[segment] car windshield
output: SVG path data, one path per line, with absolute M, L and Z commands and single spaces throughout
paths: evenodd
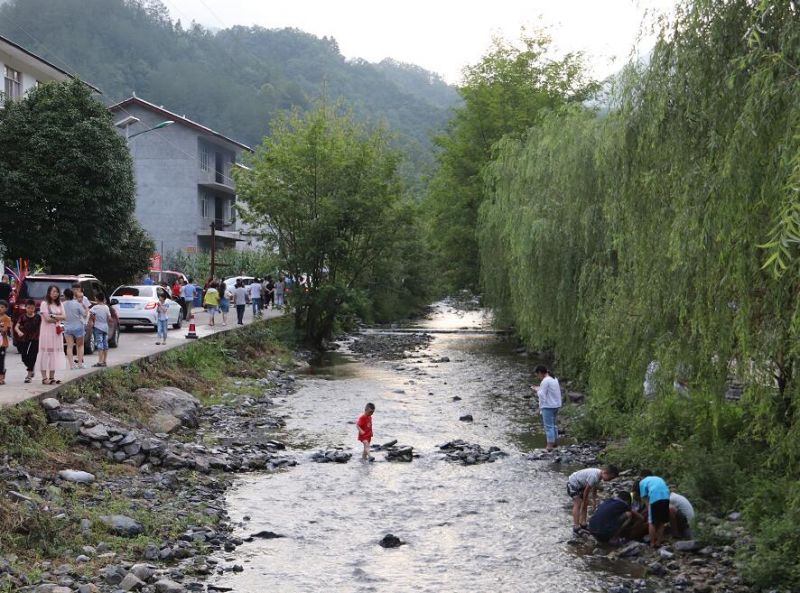
M 154 297 L 154 288 L 149 286 L 136 287 L 128 286 L 122 286 L 115 291 L 112 296 L 117 297 Z
M 71 288 L 73 282 L 68 280 L 36 279 L 29 277 L 24 280 L 19 296 L 20 301 L 24 299 L 44 300 L 49 286 L 54 285 L 58 287 L 62 294 L 66 288 Z

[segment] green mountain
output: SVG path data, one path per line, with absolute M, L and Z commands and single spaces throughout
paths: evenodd
M 197 25 L 186 26 L 179 21 L 173 22 L 161 0 L 8 0 L 0 5 L 0 33 L 58 65 L 75 72 L 104 91 L 102 99 L 109 104 L 135 93 L 139 96 L 198 121 L 241 141 L 255 146 L 269 130 L 269 120 L 281 110 L 296 106 L 304 108 L 322 95 L 332 101 L 343 98 L 359 117 L 371 122 L 385 121 L 398 136 L 398 144 L 409 153 L 408 176 L 419 178 L 433 157 L 431 134 L 441 129 L 449 119 L 451 108 L 460 102 L 456 90 L 435 74 L 418 67 L 386 59 L 378 64 L 344 59 L 334 38 L 319 38 L 295 29 L 270 29 L 238 26 L 214 32 Z

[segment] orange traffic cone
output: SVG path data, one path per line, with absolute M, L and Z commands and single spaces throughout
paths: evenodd
M 185 337 L 188 339 L 198 339 L 198 334 L 197 336 L 194 318 L 194 314 L 191 314 L 188 333 Z

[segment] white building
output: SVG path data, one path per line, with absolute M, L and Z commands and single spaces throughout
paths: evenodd
M 56 81 L 63 81 L 76 76 L 47 61 L 5 37 L 0 36 L 0 69 L 3 73 L 4 83 L 0 91 L 0 99 L 19 99 L 25 96 L 26 92 L 43 82 Z M 87 85 L 97 92 L 101 92 L 97 88 Z M 0 100 L 0 109 L 2 106 L 2 100 Z

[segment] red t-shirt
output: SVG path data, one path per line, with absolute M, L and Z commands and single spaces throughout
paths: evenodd
M 361 429 L 363 433 L 359 433 L 358 440 L 361 441 L 371 441 L 373 435 L 372 428 L 372 417 L 362 413 L 357 422 L 357 427 Z

